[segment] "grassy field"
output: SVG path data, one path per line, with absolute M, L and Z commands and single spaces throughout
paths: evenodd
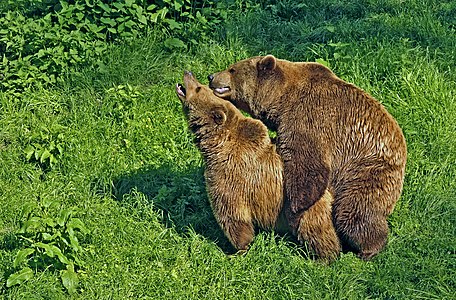
M 452 1 L 399 1 L 393 0 L 367 1 L 314 1 L 306 6 L 283 0 L 262 6 L 230 12 L 229 18 L 214 28 L 210 39 L 192 46 L 187 50 L 170 50 L 163 46 L 164 34 L 153 32 L 128 44 L 111 45 L 102 69 L 94 65 L 72 68 L 64 82 L 51 88 L 37 88 L 16 97 L 0 92 L 0 296 L 9 299 L 454 299 L 456 291 L 456 3 Z M 327 64 L 342 78 L 359 86 L 377 98 L 399 122 L 408 143 L 408 158 L 404 190 L 393 214 L 389 219 L 390 233 L 387 248 L 370 262 L 361 261 L 349 252 L 328 267 L 307 258 L 307 252 L 288 239 L 269 232 L 260 232 L 248 252 L 242 256 L 230 255 L 233 250 L 218 227 L 210 209 L 204 186 L 202 159 L 194 146 L 173 85 L 182 81 L 183 70 L 192 70 L 203 83 L 206 76 L 246 57 L 268 53 L 293 61 L 319 61 Z M 19 285 L 6 288 L 7 277 L 18 270 L 13 267 L 16 254 L 25 247 L 19 231 L 26 218 L 20 215 L 24 206 L 31 204 L 44 206 L 52 201 L 57 204 L 43 209 L 50 218 L 71 207 L 89 231 L 79 237 L 81 265 L 77 293 L 70 295 L 62 285 L 59 268 L 50 264 L 33 268 L 34 277 Z M 56 160 L 52 165 L 26 158 L 29 147 L 50 147 L 51 143 L 60 145 L 60 152 L 53 151 Z

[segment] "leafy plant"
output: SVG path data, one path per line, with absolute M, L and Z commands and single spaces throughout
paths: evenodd
M 35 161 L 41 164 L 44 168 L 53 167 L 57 164 L 64 150 L 64 136 L 63 132 L 66 128 L 64 126 L 57 124 L 53 124 L 49 127 L 41 126 L 40 131 L 32 135 L 30 144 L 28 144 L 24 151 L 27 161 Z
M 56 214 L 55 210 L 59 205 L 59 201 L 44 199 L 38 202 L 38 206 L 32 204 L 24 206 L 21 216 L 22 221 L 20 230 L 18 232 L 26 248 L 20 250 L 16 256 L 13 265 L 13 269 L 19 269 L 18 271 L 10 275 L 7 281 L 7 287 L 20 284 L 32 278 L 38 270 L 43 270 L 51 267 L 60 271 L 61 282 L 71 295 L 76 292 L 78 282 L 77 269 L 83 266 L 83 262 L 80 257 L 81 253 L 85 250 L 79 245 L 78 235 L 87 233 L 88 231 L 82 221 L 78 218 L 74 217 L 76 210 L 72 208 L 62 209 Z
M 326 44 L 315 44 L 311 47 L 309 49 L 316 57 L 315 61 L 324 65 L 331 68 L 335 66 L 338 63 L 345 63 L 353 57 L 349 53 L 349 48 L 350 44 L 348 43 L 337 42 L 337 43 L 330 42 Z
M 119 85 L 109 89 L 106 92 L 107 96 L 115 100 L 110 110 L 110 114 L 112 118 L 121 123 L 128 124 L 134 117 L 132 110 L 136 103 L 138 98 L 142 96 L 136 87 L 133 87 L 127 83 L 126 85 Z
M 108 42 L 127 42 L 140 35 L 146 34 L 149 28 L 159 28 L 168 36 L 164 41 L 164 46 L 170 49 L 179 48 L 186 49 L 189 42 L 196 44 L 207 37 L 206 32 L 210 32 L 213 27 L 226 17 L 223 2 L 179 0 L 148 1 L 144 0 L 44 0 L 32 1 L 23 0 L 18 2 L 10 1 L 0 8 L 6 10 L 0 20 L 0 48 L 2 63 L 0 67 L 0 90 L 18 95 L 25 89 L 38 85 L 46 85 L 58 83 L 70 67 L 93 60 L 98 61 L 107 50 Z

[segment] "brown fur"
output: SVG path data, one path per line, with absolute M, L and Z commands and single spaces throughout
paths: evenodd
M 228 99 L 239 108 L 262 120 L 269 128 L 277 131 L 278 141 L 278 151 L 284 162 L 284 177 L 286 197 L 284 209 L 291 226 L 298 231 L 301 218 L 329 189 L 334 196 L 333 211 L 333 222 L 339 236 L 346 246 L 367 260 L 380 251 L 386 242 L 388 230 L 386 218 L 392 211 L 402 189 L 406 158 L 406 144 L 401 129 L 393 118 L 378 101 L 357 87 L 342 80 L 322 64 L 291 62 L 268 55 L 264 57 L 255 57 L 235 63 L 226 70 L 209 76 L 210 86 L 216 95 Z
M 255 226 L 265 229 L 283 229 L 283 224 L 279 224 L 280 215 L 283 204 L 283 163 L 276 151 L 276 147 L 270 140 L 266 126 L 257 120 L 243 116 L 234 105 L 215 96 L 209 88 L 200 84 L 190 72 L 184 74 L 185 92 L 181 91 L 183 87 L 177 86 L 177 93 L 182 102 L 188 118 L 189 126 L 195 135 L 195 141 L 203 155 L 206 166 L 205 175 L 208 193 L 214 214 L 225 234 L 236 249 L 241 250 L 246 250 L 253 239 Z M 338 240 L 331 220 L 331 207 L 332 198 L 328 192 L 327 197 L 318 202 L 314 207 L 321 219 L 308 219 L 304 216 L 302 221 L 303 231 L 309 231 L 306 235 L 313 241 L 319 240 L 320 236 L 325 236 L 321 242 L 326 250 L 331 248 L 333 252 L 316 249 L 316 253 L 323 259 L 331 259 L 339 253 Z M 289 229 L 285 224 L 285 231 Z M 331 247 L 325 245 L 330 243 Z M 318 232 L 316 236 L 314 231 Z
M 307 242 L 310 248 L 318 257 L 328 261 L 335 259 L 341 250 L 341 246 L 337 234 L 333 225 L 331 216 L 332 210 L 333 197 L 327 189 L 322 198 L 318 201 L 302 214 L 297 231 L 298 232 L 297 237 L 300 242 Z

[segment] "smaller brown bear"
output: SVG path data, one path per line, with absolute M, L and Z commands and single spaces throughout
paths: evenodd
M 182 103 L 191 130 L 195 136 L 195 143 L 202 153 L 206 166 L 205 175 L 206 183 L 212 209 L 218 223 L 234 247 L 239 250 L 246 250 L 254 237 L 254 226 L 264 229 L 289 230 L 288 225 L 280 222 L 283 203 L 283 163 L 276 151 L 276 147 L 270 140 L 266 126 L 260 121 L 246 117 L 231 103 L 215 96 L 209 87 L 201 85 L 194 77 L 192 73 L 185 71 L 184 76 L 184 85 L 176 84 L 176 92 Z M 336 257 L 341 249 L 331 218 L 331 207 L 333 198 L 327 190 L 325 196 L 303 215 L 297 235 L 299 241 L 307 241 L 312 249 L 319 258 L 329 261 Z

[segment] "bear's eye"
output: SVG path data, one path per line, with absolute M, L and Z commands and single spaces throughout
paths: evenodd
M 198 93 L 201 89 L 202 88 L 198 86 L 196 89 L 196 93 Z
M 229 73 L 233 74 L 234 72 L 235 74 L 235 69 L 234 68 L 230 68 L 229 71 Z

